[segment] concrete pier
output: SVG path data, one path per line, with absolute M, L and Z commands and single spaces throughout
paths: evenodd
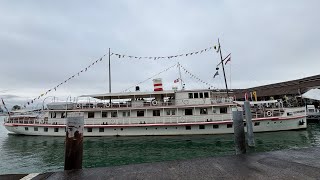
M 35 180 L 40 179 L 68 179 L 72 180 L 91 179 L 238 179 L 316 179 L 320 178 L 320 147 L 315 147 L 311 148 L 307 148 L 260 153 L 247 154 L 219 157 L 203 158 L 199 158 L 187 160 L 182 160 L 154 163 L 149 163 L 111 167 L 64 171 L 52 173 L 44 173 L 39 175 L 34 178 Z M 4 179 L 10 175 L 1 175 L 0 179 Z

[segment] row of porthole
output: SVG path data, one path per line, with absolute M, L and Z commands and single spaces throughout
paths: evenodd
M 212 125 L 213 129 L 218 129 L 219 127 L 219 125 Z M 205 125 L 199 125 L 199 129 L 205 129 Z M 255 121 L 254 126 L 259 126 L 260 124 L 260 122 L 256 122 Z M 191 126 L 185 126 L 186 130 L 191 130 Z M 91 128 L 87 128 L 87 132 L 91 132 L 94 130 Z M 232 124 L 227 124 L 227 128 L 232 128 Z M 54 132 L 59 132 L 59 128 L 54 128 Z M 99 128 L 99 132 L 104 132 L 104 128 Z M 45 127 L 44 130 L 44 132 L 48 132 L 48 128 Z M 34 127 L 34 131 L 38 131 L 38 127 Z M 26 132 L 27 131 L 29 130 L 28 127 L 25 127 Z M 121 131 L 123 131 L 123 128 L 120 128 Z M 244 126 L 246 126 L 246 123 L 244 123 Z M 155 128 L 156 131 L 159 128 Z M 274 125 L 276 122 L 277 121 L 274 121 Z M 178 129 L 176 126 L 175 129 Z M 282 123 L 282 121 L 279 122 Z M 269 124 L 269 123 L 270 122 L 266 123 Z M 167 128 L 168 127 L 164 128 L 167 129 Z M 148 130 L 148 128 L 145 129 Z M 113 129 L 116 130 L 118 129 Z

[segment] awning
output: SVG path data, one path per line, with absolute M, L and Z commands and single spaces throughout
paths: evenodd
M 320 102 L 320 89 L 312 89 L 306 92 L 307 93 L 302 94 L 302 98 L 317 100 L 319 100 Z

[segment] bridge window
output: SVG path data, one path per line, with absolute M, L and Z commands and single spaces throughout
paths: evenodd
M 200 98 L 203 98 L 203 93 L 201 91 L 199 94 Z
M 143 117 L 144 115 L 144 111 L 137 111 L 137 117 Z
M 185 109 L 185 115 L 193 115 L 193 109 Z
M 66 113 L 64 112 L 61 113 L 61 118 L 66 118 Z
M 221 107 L 220 110 L 220 114 L 226 114 L 227 112 L 227 107 Z
M 130 111 L 126 111 L 122 113 L 122 116 L 125 117 L 130 117 Z
M 153 110 L 153 116 L 160 116 L 160 110 Z
M 54 112 L 51 113 L 51 118 L 56 118 L 56 113 Z
M 200 114 L 208 114 L 207 109 L 208 108 L 200 108 Z
M 188 95 L 191 100 L 193 97 L 193 93 L 189 93 Z
M 115 112 L 111 112 L 111 117 L 117 117 L 117 111 L 113 111 Z
M 102 118 L 107 118 L 108 117 L 108 113 L 105 111 L 103 111 L 102 114 Z
M 94 118 L 94 112 L 88 112 L 88 118 Z
M 208 92 L 204 92 L 204 98 L 209 98 L 209 96 Z
M 199 94 L 198 93 L 194 93 L 194 98 L 198 98 L 199 96 L 198 97 Z

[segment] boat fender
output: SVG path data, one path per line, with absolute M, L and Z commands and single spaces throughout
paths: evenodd
M 106 102 L 105 107 L 109 108 L 107 107 L 110 107 L 110 103 L 107 103 Z
M 152 100 L 152 102 L 151 102 L 153 106 L 155 106 L 159 103 L 158 102 L 157 100 Z
M 266 115 L 267 113 L 267 116 L 271 117 L 272 116 L 272 112 L 271 111 L 267 111 Z

